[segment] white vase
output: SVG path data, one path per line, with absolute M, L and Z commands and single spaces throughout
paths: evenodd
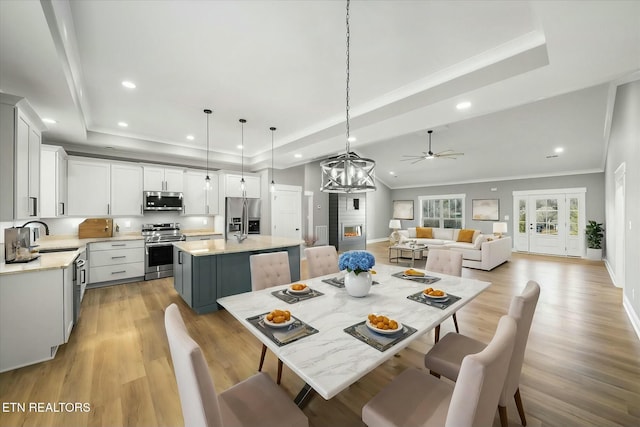
M 362 297 L 366 296 L 369 292 L 372 284 L 372 278 L 370 272 L 361 272 L 357 275 L 353 272 L 348 272 L 346 275 L 344 280 L 345 288 L 348 294 L 354 297 Z

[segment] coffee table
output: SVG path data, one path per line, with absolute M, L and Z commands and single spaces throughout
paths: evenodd
M 415 260 L 417 254 L 419 259 L 423 259 L 423 251 L 428 250 L 428 246 L 424 245 L 414 244 L 398 244 L 389 247 L 389 262 L 393 262 L 391 261 L 395 259 L 397 264 L 401 258 L 407 258 L 402 255 L 403 252 L 411 252 L 411 267 L 414 267 Z M 392 251 L 395 251 L 395 257 L 392 257 Z

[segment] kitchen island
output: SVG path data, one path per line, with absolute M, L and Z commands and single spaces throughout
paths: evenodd
M 221 239 L 204 241 L 174 242 L 174 287 L 188 305 L 199 314 L 213 312 L 218 310 L 217 298 L 251 291 L 251 279 L 249 257 L 254 254 L 284 251 L 288 252 L 291 277 L 292 281 L 300 280 L 300 246 L 304 241 L 294 239 L 260 235 L 249 235 L 247 239 L 240 243 L 235 240 L 225 240 Z

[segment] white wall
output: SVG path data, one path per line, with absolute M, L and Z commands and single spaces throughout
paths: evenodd
M 625 162 L 626 170 L 625 216 L 626 222 L 624 226 L 625 234 L 624 277 L 623 304 L 640 338 L 640 262 L 640 193 L 638 189 L 640 182 L 640 79 L 618 87 L 617 89 L 605 169 L 605 187 L 606 209 L 605 232 L 606 246 L 612 248 L 616 248 L 616 240 L 621 238 L 613 232 L 616 228 L 615 201 L 615 171 L 621 163 Z M 606 256 L 606 261 L 612 272 L 616 260 L 614 251 L 607 251 Z

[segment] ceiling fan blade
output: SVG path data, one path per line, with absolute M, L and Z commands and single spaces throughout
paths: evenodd
M 425 160 L 425 158 L 421 158 L 419 159 L 414 161 L 410 164 L 415 164 L 421 161 Z

